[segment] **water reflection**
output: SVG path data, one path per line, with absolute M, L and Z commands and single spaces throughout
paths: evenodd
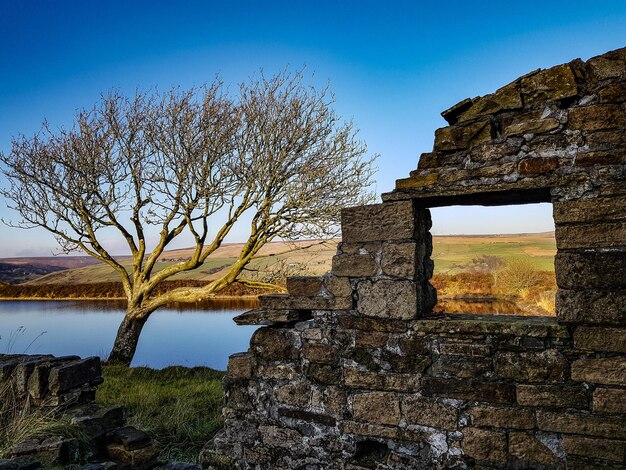
M 111 350 L 117 329 L 124 315 L 125 302 L 112 300 L 97 301 L 0 301 L 0 353 L 17 353 L 89 356 L 94 354 L 105 358 Z M 233 316 L 256 306 L 256 299 L 234 299 L 213 300 L 191 305 L 172 305 L 153 313 L 144 328 L 132 366 L 144 365 L 160 369 L 169 365 L 206 366 L 222 370 L 226 368 L 228 356 L 235 352 L 247 350 L 254 326 L 236 326 L 232 320 Z
M 446 312 L 448 314 L 483 314 L 506 315 L 513 315 L 542 316 L 547 315 L 544 313 L 530 313 L 522 309 L 514 302 L 503 300 L 495 300 L 491 301 L 481 300 L 455 299 L 440 299 L 434 310 Z

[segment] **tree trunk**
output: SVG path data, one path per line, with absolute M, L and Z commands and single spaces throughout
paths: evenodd
M 131 317 L 128 311 L 118 330 L 116 338 L 111 352 L 107 361 L 108 364 L 118 364 L 130 366 L 136 350 L 142 329 L 147 320 L 149 315 L 142 316 L 141 318 Z

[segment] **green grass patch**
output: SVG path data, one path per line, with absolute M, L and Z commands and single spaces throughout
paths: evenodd
M 118 366 L 103 366 L 104 383 L 98 389 L 97 402 L 105 404 L 121 404 L 126 407 L 130 424 L 151 434 L 162 447 L 161 459 L 196 462 L 200 451 L 222 425 L 223 388 L 221 382 L 225 373 L 204 367 L 188 368 L 176 366 L 158 370 L 143 367 L 129 368 Z

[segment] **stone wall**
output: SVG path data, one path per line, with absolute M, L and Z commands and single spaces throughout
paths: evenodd
M 237 323 L 267 325 L 254 333 L 248 352 L 231 356 L 226 382 L 225 428 L 215 439 L 207 456 L 230 455 L 240 468 L 320 469 L 499 468 L 624 468 L 626 456 L 626 48 L 584 62 L 578 60 L 546 70 L 534 71 L 488 96 L 465 100 L 442 114 L 451 126 L 436 131 L 434 151 L 423 155 L 409 178 L 398 180 L 396 190 L 383 196 L 383 204 L 346 209 L 342 216 L 343 239 L 334 258 L 332 272 L 319 278 L 289 278 L 287 295 L 262 296 L 259 309 L 238 317 Z M 532 202 L 553 202 L 558 252 L 555 264 L 558 287 L 556 318 L 432 315 L 437 293 L 428 281 L 433 271 L 429 207 L 457 204 L 514 204 Z

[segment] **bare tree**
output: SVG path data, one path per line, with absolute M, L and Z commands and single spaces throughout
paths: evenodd
M 263 75 L 240 85 L 238 93 L 228 94 L 219 80 L 208 86 L 183 92 L 175 89 L 167 93 L 141 93 L 129 99 L 114 91 L 103 98 L 93 109 L 78 112 L 73 129 L 53 131 L 47 123 L 33 138 L 15 137 L 11 152 L 0 156 L 9 185 L 1 191 L 22 219 L 12 224 L 23 228 L 42 227 L 54 235 L 64 252 L 82 251 L 110 265 L 120 276 L 127 299 L 127 310 L 108 361 L 127 364 L 132 361 L 142 328 L 152 312 L 170 302 L 193 302 L 206 299 L 239 278 L 245 267 L 264 245 L 275 238 L 330 237 L 337 234 L 340 208 L 369 202 L 373 163 L 351 122 L 343 122 L 332 109 L 333 96 L 328 87 L 322 89 L 304 85 L 302 74 L 283 72 L 267 79 Z M 199 268 L 242 218 L 249 221 L 248 237 L 237 259 L 225 275 L 200 288 L 176 288 L 158 296 L 154 290 L 163 281 L 179 273 Z M 156 270 L 157 261 L 172 241 L 183 234 L 191 234 L 195 243 L 192 258 Z M 110 252 L 103 240 L 114 231 L 127 243 L 133 263 L 129 268 Z M 159 235 L 154 247 L 148 242 L 148 226 L 157 226 Z

